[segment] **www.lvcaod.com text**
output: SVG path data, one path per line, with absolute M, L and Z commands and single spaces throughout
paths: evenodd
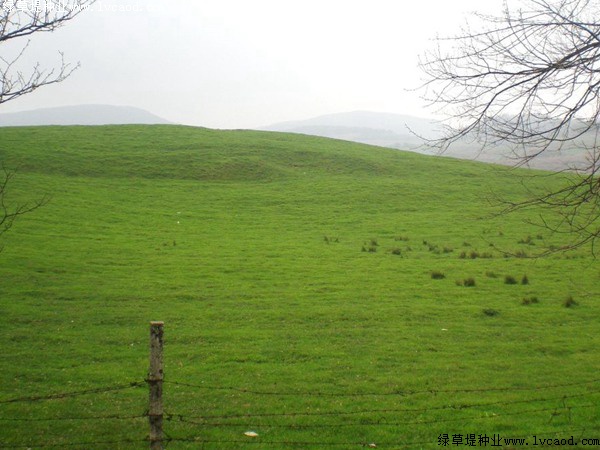
M 530 438 L 512 438 L 504 437 L 499 434 L 488 435 L 484 434 L 442 434 L 438 436 L 438 446 L 443 447 L 458 447 L 462 446 L 469 447 L 486 447 L 525 446 L 561 447 L 566 445 L 573 446 L 581 445 L 583 447 L 588 446 L 592 446 L 596 447 L 600 446 L 600 438 L 585 438 L 572 436 L 568 438 L 563 438 L 543 437 L 534 435 Z

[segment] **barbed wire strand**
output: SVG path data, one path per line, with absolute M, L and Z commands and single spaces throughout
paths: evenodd
M 113 445 L 149 442 L 146 438 L 142 439 L 128 439 L 105 441 L 82 442 L 56 443 L 32 443 L 23 445 L 0 442 L 0 448 L 21 449 L 42 448 L 57 447 L 61 448 L 66 447 L 72 447 L 81 446 L 85 448 L 96 448 L 93 446 L 104 445 Z
M 348 448 L 359 447 L 369 447 L 370 443 L 364 442 L 330 442 L 298 441 L 278 441 L 252 440 L 212 440 L 202 439 L 199 437 L 195 437 L 176 437 L 172 438 L 172 441 L 177 442 L 182 442 L 202 444 L 220 444 L 253 445 L 269 445 L 303 447 L 344 447 Z M 377 444 L 378 446 L 395 445 L 399 445 L 397 444 Z M 422 443 L 422 445 L 427 445 L 427 443 Z
M 77 421 L 100 420 L 125 420 L 146 419 L 149 414 L 142 414 L 140 415 L 115 415 L 93 416 L 84 416 L 56 417 L 34 418 L 22 418 L 4 417 L 0 417 L 0 422 L 41 422 L 64 421 Z
M 146 382 L 132 382 L 125 384 L 100 388 L 95 388 L 84 390 L 50 394 L 47 395 L 37 396 L 20 397 L 11 399 L 0 400 L 0 404 L 18 403 L 25 402 L 33 402 L 50 400 L 61 399 L 99 393 L 111 392 L 124 390 L 136 387 L 141 387 L 146 385 Z
M 514 416 L 559 410 L 563 409 L 574 410 L 596 407 L 598 405 L 592 404 L 587 405 L 545 408 L 531 409 L 509 413 L 496 413 L 489 415 L 466 418 L 438 419 L 427 421 L 375 422 L 363 422 L 357 423 L 335 424 L 304 425 L 300 424 L 263 424 L 272 428 L 291 428 L 295 429 L 314 428 L 335 428 L 350 427 L 383 426 L 420 425 L 426 424 L 460 422 L 467 420 L 472 421 L 477 420 L 494 419 L 499 417 Z M 148 413 L 137 415 L 126 415 L 82 416 L 35 418 L 24 418 L 0 417 L 0 421 L 9 422 L 32 422 L 75 421 L 100 420 L 135 420 L 148 418 Z M 248 427 L 249 423 L 236 423 L 226 422 L 214 423 L 198 421 L 200 419 L 188 418 L 182 415 L 165 414 L 166 421 L 171 421 L 175 419 L 179 422 L 208 427 Z
M 238 423 L 224 422 L 214 423 L 191 420 L 183 416 L 168 416 L 167 421 L 175 419 L 179 422 L 206 427 L 222 428 L 233 427 L 247 428 L 253 426 L 262 426 L 272 428 L 307 429 L 339 428 L 356 427 L 397 427 L 407 425 L 429 425 L 439 423 L 446 423 L 495 419 L 503 417 L 525 415 L 552 411 L 554 412 L 561 409 L 584 409 L 598 407 L 594 404 L 578 406 L 557 409 L 556 407 L 551 408 L 533 409 L 511 413 L 496 413 L 484 416 L 455 418 L 449 419 L 435 419 L 424 421 L 368 422 L 336 424 L 314 424 L 310 425 L 298 424 L 276 424 Z
M 332 393 L 309 391 L 261 391 L 236 387 L 199 385 L 185 382 L 165 380 L 163 384 L 169 384 L 200 389 L 211 390 L 228 390 L 257 395 L 278 396 L 294 396 L 341 397 L 382 396 L 388 396 L 428 394 L 469 393 L 494 392 L 527 391 L 538 391 L 570 387 L 581 386 L 599 383 L 600 379 L 589 380 L 589 381 L 560 384 L 532 387 L 510 387 L 488 388 L 437 389 L 417 390 L 410 390 L 386 392 L 346 393 Z
M 286 417 L 309 416 L 334 416 L 353 415 L 383 413 L 421 413 L 433 411 L 448 410 L 461 410 L 482 407 L 508 405 L 564 400 L 589 396 L 600 391 L 596 391 L 581 394 L 558 396 L 559 397 L 504 401 L 498 401 L 485 403 L 469 404 L 456 404 L 430 408 L 408 408 L 386 409 L 375 409 L 369 410 L 326 412 L 303 412 L 281 413 L 238 414 L 214 416 L 189 416 L 186 414 L 175 413 L 170 415 L 174 417 L 181 416 L 197 420 L 214 419 L 223 419 L 249 417 Z

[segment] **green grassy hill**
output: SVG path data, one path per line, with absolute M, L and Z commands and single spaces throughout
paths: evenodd
M 0 161 L 19 170 L 10 187 L 9 202 L 20 203 L 51 195 L 48 205 L 20 219 L 4 237 L 0 263 L 0 299 L 3 384 L 0 388 L 0 448 L 145 448 L 147 395 L 144 387 L 42 399 L 37 397 L 144 382 L 148 364 L 148 321 L 165 320 L 165 428 L 172 440 L 169 449 L 359 448 L 374 442 L 378 448 L 439 448 L 438 436 L 498 434 L 505 438 L 557 437 L 600 438 L 598 301 L 600 272 L 587 251 L 538 259 L 507 257 L 495 248 L 530 256 L 543 246 L 560 243 L 554 235 L 523 223 L 524 214 L 495 217 L 487 199 L 497 196 L 519 199 L 527 195 L 521 182 L 527 177 L 529 187 L 540 188 L 556 179 L 488 165 L 424 156 L 322 138 L 254 131 L 222 131 L 166 125 L 137 126 L 5 128 L 0 130 Z M 243 435 L 249 429 L 259 433 L 256 439 Z M 563 306 L 570 296 L 578 305 Z

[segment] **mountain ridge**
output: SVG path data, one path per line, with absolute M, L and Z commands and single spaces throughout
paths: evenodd
M 86 104 L 43 108 L 0 114 L 0 127 L 15 126 L 74 125 L 108 125 L 131 124 L 170 124 L 171 122 L 159 116 L 140 108 L 129 106 L 106 105 L 100 104 Z
M 358 111 L 328 114 L 302 120 L 280 122 L 258 128 L 259 130 L 272 131 L 292 132 L 346 140 L 392 148 L 413 150 L 423 145 L 424 141 L 420 136 L 434 137 L 440 135 L 436 131 L 436 123 L 433 119 L 429 119 L 408 115 L 357 110 Z
M 280 122 L 260 128 L 260 130 L 297 133 L 351 141 L 400 150 L 407 150 L 424 154 L 439 154 L 438 149 L 426 144 L 428 139 L 434 140 L 442 137 L 441 123 L 433 120 L 409 115 L 363 111 L 354 111 L 323 115 L 303 120 Z M 513 166 L 522 161 L 510 145 L 501 143 L 483 150 L 474 138 L 468 136 L 454 143 L 452 147 L 444 151 L 440 156 Z M 574 142 L 563 149 L 549 149 L 527 163 L 526 167 L 546 170 L 557 171 L 588 167 L 586 150 Z

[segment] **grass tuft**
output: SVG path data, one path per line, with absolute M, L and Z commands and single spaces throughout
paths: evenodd
M 474 287 L 476 286 L 476 282 L 474 278 L 470 277 L 463 280 L 462 285 L 466 287 Z
M 539 301 L 538 297 L 534 296 L 529 297 L 523 298 L 521 304 L 524 305 L 538 304 L 539 302 Z

